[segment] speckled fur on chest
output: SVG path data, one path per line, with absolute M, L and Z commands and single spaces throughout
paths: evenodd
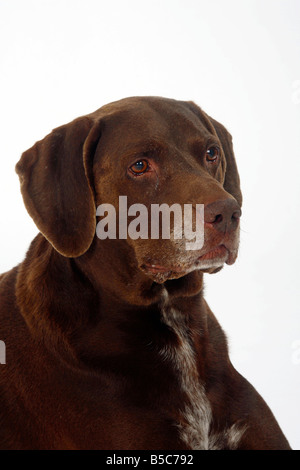
M 187 323 L 185 317 L 182 313 L 166 304 L 165 304 L 162 310 L 163 321 L 173 332 L 177 337 L 177 345 L 168 345 L 161 349 L 160 353 L 164 360 L 169 362 L 178 375 L 179 383 L 185 398 L 180 411 L 181 419 L 178 425 L 181 440 L 191 449 L 196 450 L 218 450 L 224 448 L 233 450 L 237 448 L 245 429 L 235 424 L 217 434 L 211 433 L 211 427 L 213 419 L 211 406 L 206 394 L 204 386 L 201 382 L 197 368 L 195 352 Z

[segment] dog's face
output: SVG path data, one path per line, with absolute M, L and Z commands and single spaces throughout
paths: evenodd
M 58 129 L 25 153 L 17 166 L 22 184 L 22 192 L 27 209 L 46 238 L 63 256 L 74 257 L 81 256 L 92 248 L 94 253 L 108 241 L 96 238 L 96 208 L 102 204 L 110 204 L 119 213 L 120 196 L 126 196 L 128 208 L 136 204 L 144 205 L 148 212 L 147 236 L 136 239 L 128 236 L 126 240 L 116 240 L 108 245 L 109 249 L 127 245 L 138 269 L 153 280 L 160 283 L 170 279 L 179 278 L 194 270 L 214 272 L 222 267 L 224 263 L 232 264 L 236 259 L 239 239 L 239 223 L 241 200 L 238 176 L 230 136 L 223 126 L 210 118 L 193 103 L 157 98 L 130 98 L 106 106 L 94 113 Z M 204 245 L 188 250 L 184 229 L 182 238 L 178 238 L 172 229 L 168 238 L 151 238 L 151 204 L 171 206 L 175 204 L 182 209 L 182 217 L 187 203 L 191 206 L 192 217 L 189 229 L 196 229 L 196 204 L 204 206 Z M 128 221 L 132 220 L 133 212 Z

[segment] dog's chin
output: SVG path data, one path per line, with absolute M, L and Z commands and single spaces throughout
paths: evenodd
M 200 271 L 204 273 L 208 273 L 212 274 L 218 272 L 223 268 L 224 264 L 217 266 L 213 265 L 209 267 L 207 266 L 203 267 L 195 265 L 189 268 L 182 269 L 182 271 L 173 271 L 171 270 L 163 272 L 155 272 L 147 267 L 145 266 L 141 266 L 141 270 L 150 278 L 155 282 L 161 284 L 169 280 L 173 280 L 181 278 L 185 276 L 194 271 Z
M 192 272 L 197 270 L 202 272 L 211 274 L 219 272 L 223 268 L 224 264 L 233 264 L 236 258 L 236 255 L 234 255 L 226 249 L 227 250 L 221 250 L 213 257 L 213 253 L 206 256 L 197 258 L 193 263 L 187 264 L 180 263 L 173 266 L 168 267 L 157 264 L 146 263 L 141 265 L 140 268 L 143 272 L 145 274 L 155 282 L 161 284 L 167 281 L 181 278 Z

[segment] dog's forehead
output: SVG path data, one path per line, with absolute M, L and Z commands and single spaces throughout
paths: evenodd
M 189 136 L 204 136 L 211 133 L 205 124 L 205 120 L 200 117 L 205 115 L 197 106 L 197 115 L 193 110 L 189 102 L 179 101 L 167 98 L 153 97 L 133 97 L 114 102 L 104 106 L 94 113 L 93 117 L 97 119 L 102 119 L 106 124 L 106 128 L 116 133 L 121 137 L 123 135 L 127 138 L 138 136 L 141 138 L 148 138 L 152 135 L 170 138 L 177 137 L 184 134 L 186 138 Z

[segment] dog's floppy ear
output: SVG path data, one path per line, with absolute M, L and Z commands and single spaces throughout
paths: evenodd
M 100 124 L 86 117 L 77 119 L 69 124 L 59 127 L 24 153 L 16 166 L 16 170 L 20 179 L 22 194 L 26 208 L 40 231 L 59 253 L 67 257 L 78 257 L 87 251 L 94 238 L 96 226 L 96 210 L 92 183 L 90 178 L 93 153 L 100 137 Z
M 240 187 L 240 180 L 235 158 L 233 149 L 232 138 L 231 134 L 228 132 L 224 126 L 212 118 L 209 118 L 213 125 L 220 141 L 222 145 L 223 150 L 225 154 L 226 162 L 226 170 L 225 175 L 224 186 L 225 190 L 231 194 L 236 199 L 240 206 L 242 206 L 242 195 Z

